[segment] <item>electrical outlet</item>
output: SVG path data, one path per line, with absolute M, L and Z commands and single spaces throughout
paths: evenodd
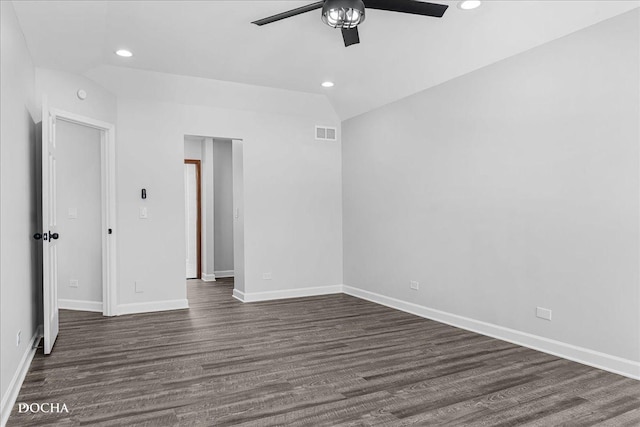
M 263 280 L 272 280 L 272 273 L 268 272 L 270 273 L 263 273 Z
M 138 280 L 134 282 L 134 285 L 135 293 L 142 293 L 144 292 L 143 287 L 143 282 L 139 280 Z
M 418 290 L 419 288 L 419 282 L 415 281 L 410 281 L 410 288 L 414 290 Z
M 552 317 L 552 310 L 539 307 L 536 307 L 536 317 L 550 321 L 551 321 Z
M 16 346 L 19 346 L 21 343 L 21 331 L 18 331 L 16 337 Z
M 80 287 L 79 286 L 79 281 L 76 279 L 71 279 L 69 282 L 69 287 L 76 288 Z

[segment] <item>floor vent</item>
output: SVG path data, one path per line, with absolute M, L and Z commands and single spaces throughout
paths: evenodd
M 337 129 L 332 127 L 316 126 L 315 129 L 315 140 L 332 141 L 337 141 Z

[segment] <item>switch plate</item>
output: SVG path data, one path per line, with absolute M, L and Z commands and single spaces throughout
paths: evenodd
M 138 293 L 142 293 L 144 292 L 143 287 L 143 282 L 139 280 L 136 280 L 134 284 L 135 292 Z
M 551 321 L 552 317 L 552 310 L 547 309 L 539 307 L 536 307 L 536 317 L 550 321 Z
M 272 273 L 268 272 L 270 273 L 263 273 L 263 280 L 272 280 Z
M 73 207 L 69 207 L 71 208 L 68 208 L 68 218 L 71 219 L 77 219 L 78 217 L 78 213 L 77 208 Z
M 419 288 L 419 282 L 415 281 L 410 281 L 410 288 L 414 290 L 418 290 Z
M 76 279 L 71 279 L 69 282 L 69 287 L 76 288 L 80 287 L 79 286 L 79 281 Z
M 140 207 L 139 214 L 139 218 L 142 219 L 148 219 L 148 211 L 147 207 Z

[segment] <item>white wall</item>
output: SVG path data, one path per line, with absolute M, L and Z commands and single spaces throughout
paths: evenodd
M 231 96 L 227 89 L 238 85 L 136 70 L 102 67 L 87 74 L 117 95 L 118 210 L 119 238 L 119 297 L 121 303 L 185 299 L 184 254 L 183 164 L 185 135 L 203 135 L 243 140 L 244 194 L 245 209 L 241 212 L 245 235 L 245 292 L 254 292 L 341 284 L 342 280 L 342 256 L 340 143 L 320 143 L 314 140 L 314 126 L 319 123 L 339 126 L 338 120 L 325 97 L 244 85 Z M 138 218 L 139 188 L 149 188 L 149 219 L 142 222 Z M 143 293 L 135 293 L 133 289 L 135 280 L 141 280 L 148 285 Z M 271 272 L 273 280 L 262 280 L 263 272 Z
M 215 280 L 215 263 L 214 256 L 215 252 L 214 245 L 214 235 L 215 231 L 214 224 L 214 181 L 213 166 L 214 162 L 213 155 L 213 138 L 209 137 L 201 138 L 202 158 L 202 208 L 202 272 L 204 280 Z
M 112 124 L 116 122 L 116 100 L 115 96 L 96 83 L 86 77 L 62 71 L 36 67 L 36 101 L 40 102 L 43 95 L 47 96 L 50 107 L 73 113 Z M 77 92 L 80 88 L 87 92 L 87 98 L 81 101 L 77 96 Z M 40 115 L 37 120 L 40 121 Z
M 639 226 L 639 63 L 639 11 L 630 12 L 350 120 L 343 123 L 344 284 L 397 299 L 631 360 L 640 362 Z M 554 310 L 552 322 L 535 318 L 536 306 Z M 420 291 L 410 290 L 410 279 L 420 282 Z
M 184 159 L 198 160 L 202 161 L 203 157 L 202 153 L 203 149 L 203 138 L 186 137 L 184 141 Z
M 245 239 L 244 214 L 234 215 L 233 230 L 233 234 L 234 240 L 233 244 L 234 256 L 234 289 L 244 293 L 245 289 Z M 233 212 L 245 213 L 244 192 L 244 142 L 239 140 L 232 140 L 232 147 L 233 191 Z
M 233 185 L 232 160 L 232 141 L 214 140 L 213 145 L 213 155 L 214 191 L 215 205 L 214 217 L 215 224 L 214 226 L 215 270 L 220 276 L 224 272 L 228 273 L 234 271 L 233 258 Z
M 36 332 L 40 317 L 41 285 L 38 273 L 38 244 L 31 237 L 41 227 L 37 225 L 36 208 L 36 188 L 37 184 L 36 159 L 36 126 L 33 118 L 38 107 L 34 97 L 34 67 L 11 3 L 2 1 L 0 6 L 0 90 L 2 94 L 0 108 L 0 316 L 0 391 L 2 399 L 2 423 L 8 416 L 12 397 L 10 387 L 17 378 L 22 362 L 31 349 L 31 338 Z M 16 346 L 16 334 L 21 330 L 21 344 Z
M 102 302 L 102 203 L 101 170 L 101 132 L 96 129 L 59 120 L 56 125 L 57 165 L 57 214 L 60 238 L 58 242 L 58 298 L 65 300 Z M 69 214 L 70 207 L 76 210 L 76 218 L 71 218 Z M 77 287 L 71 287 L 70 280 L 78 280 Z

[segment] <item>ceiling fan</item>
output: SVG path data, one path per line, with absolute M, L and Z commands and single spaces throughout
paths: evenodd
M 254 24 L 260 26 L 322 8 L 322 21 L 332 27 L 341 29 L 344 41 L 346 47 L 360 42 L 357 26 L 365 20 L 365 8 L 398 12 L 441 18 L 449 6 L 413 0 L 323 0 L 252 22 Z

